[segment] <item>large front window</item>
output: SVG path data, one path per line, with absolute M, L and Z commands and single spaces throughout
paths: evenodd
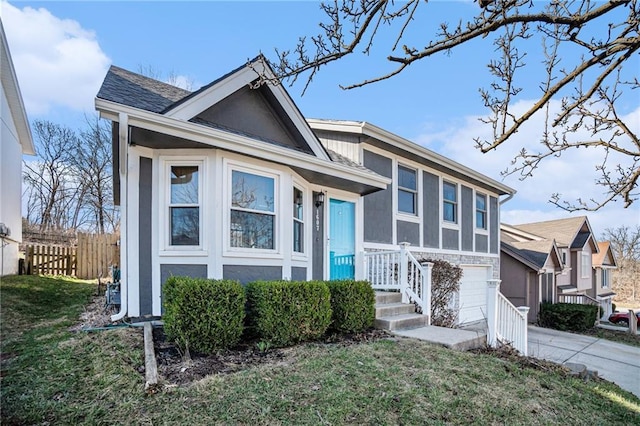
M 398 211 L 400 212 L 412 214 L 417 214 L 417 183 L 416 170 L 400 165 L 398 167 Z
M 444 181 L 443 184 L 443 219 L 448 222 L 457 223 L 457 186 L 458 185 Z
M 275 249 L 275 178 L 259 175 L 233 169 L 232 174 L 231 203 L 230 226 L 230 247 L 265 249 Z
M 170 168 L 170 199 L 169 208 L 170 242 L 170 246 L 200 246 L 200 173 L 198 165 L 172 165 Z

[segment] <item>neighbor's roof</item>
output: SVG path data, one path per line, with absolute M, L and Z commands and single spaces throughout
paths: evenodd
M 534 269 L 538 270 L 543 268 L 547 262 L 547 260 L 554 250 L 554 240 L 538 240 L 522 242 L 516 241 L 512 241 L 506 242 L 503 237 L 502 242 L 502 249 L 517 255 L 522 258 L 521 260 L 528 264 Z
M 599 252 L 592 255 L 592 263 L 593 267 L 612 266 L 617 266 L 616 260 L 611 249 L 610 241 L 598 242 Z M 610 255 L 610 260 L 611 258 L 612 263 L 605 263 L 606 258 L 607 260 L 607 255 Z
M 562 219 L 516 225 L 510 225 L 515 228 L 547 239 L 555 239 L 558 245 L 562 247 L 576 246 L 581 243 L 580 247 L 582 247 L 590 235 L 579 232 L 587 220 L 587 216 L 579 216 L 577 217 Z

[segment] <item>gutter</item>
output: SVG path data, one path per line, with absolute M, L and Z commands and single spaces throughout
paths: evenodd
M 262 159 L 282 164 L 293 164 L 312 172 L 320 170 L 330 169 L 334 176 L 381 189 L 386 189 L 391 180 L 386 177 L 307 154 L 294 151 L 290 149 L 266 144 L 241 135 L 226 132 L 185 121 L 172 118 L 98 98 L 95 99 L 95 107 L 100 113 L 101 118 L 106 118 L 113 121 L 118 121 L 120 115 L 125 114 L 129 117 L 128 124 L 153 131 L 159 131 L 174 136 L 184 138 L 216 148 L 224 149 L 246 155 L 254 156 L 259 155 Z

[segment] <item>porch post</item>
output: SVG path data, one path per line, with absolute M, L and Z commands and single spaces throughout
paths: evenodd
M 628 332 L 634 336 L 637 332 L 637 322 L 634 310 L 630 309 L 628 310 L 629 320 L 629 327 Z
M 489 279 L 487 282 L 487 344 L 491 347 L 497 347 L 497 330 L 498 318 L 497 305 L 498 293 L 501 280 L 493 279 Z
M 424 315 L 428 315 L 427 325 L 431 325 L 431 307 L 432 285 L 432 273 L 433 263 L 427 262 L 421 266 L 425 267 L 425 273 L 423 276 L 423 298 L 425 305 L 427 308 L 427 312 L 423 312 Z
M 531 307 L 525 306 L 517 306 L 518 311 L 522 314 L 524 318 L 523 329 L 522 333 L 519 334 L 523 337 L 523 341 L 522 348 L 523 346 L 522 356 L 528 356 L 528 314 Z
M 401 291 L 402 299 L 402 303 L 409 303 L 410 301 L 407 293 L 407 289 L 409 285 L 408 280 L 408 263 L 407 248 L 411 244 L 407 242 L 401 242 L 400 245 L 399 274 L 399 282 Z

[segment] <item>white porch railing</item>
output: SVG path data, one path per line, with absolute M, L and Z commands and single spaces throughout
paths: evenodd
M 503 344 L 508 343 L 522 355 L 527 356 L 528 352 L 527 341 L 528 337 L 527 318 L 529 307 L 515 307 L 499 290 L 500 280 L 489 280 L 487 288 L 487 343 L 492 347 L 497 347 L 499 343 Z
M 429 316 L 428 324 L 430 324 L 431 300 L 431 278 L 432 264 L 428 263 L 421 265 L 408 249 L 409 243 L 401 243 L 400 250 L 394 251 L 368 252 L 364 254 L 366 279 L 371 283 L 373 288 L 377 290 L 396 290 L 401 293 L 403 303 L 415 303 L 418 307 L 421 314 Z
M 587 305 L 594 305 L 596 306 L 600 304 L 598 300 L 585 294 L 559 294 L 558 297 L 558 302 L 561 303 L 584 304 Z

